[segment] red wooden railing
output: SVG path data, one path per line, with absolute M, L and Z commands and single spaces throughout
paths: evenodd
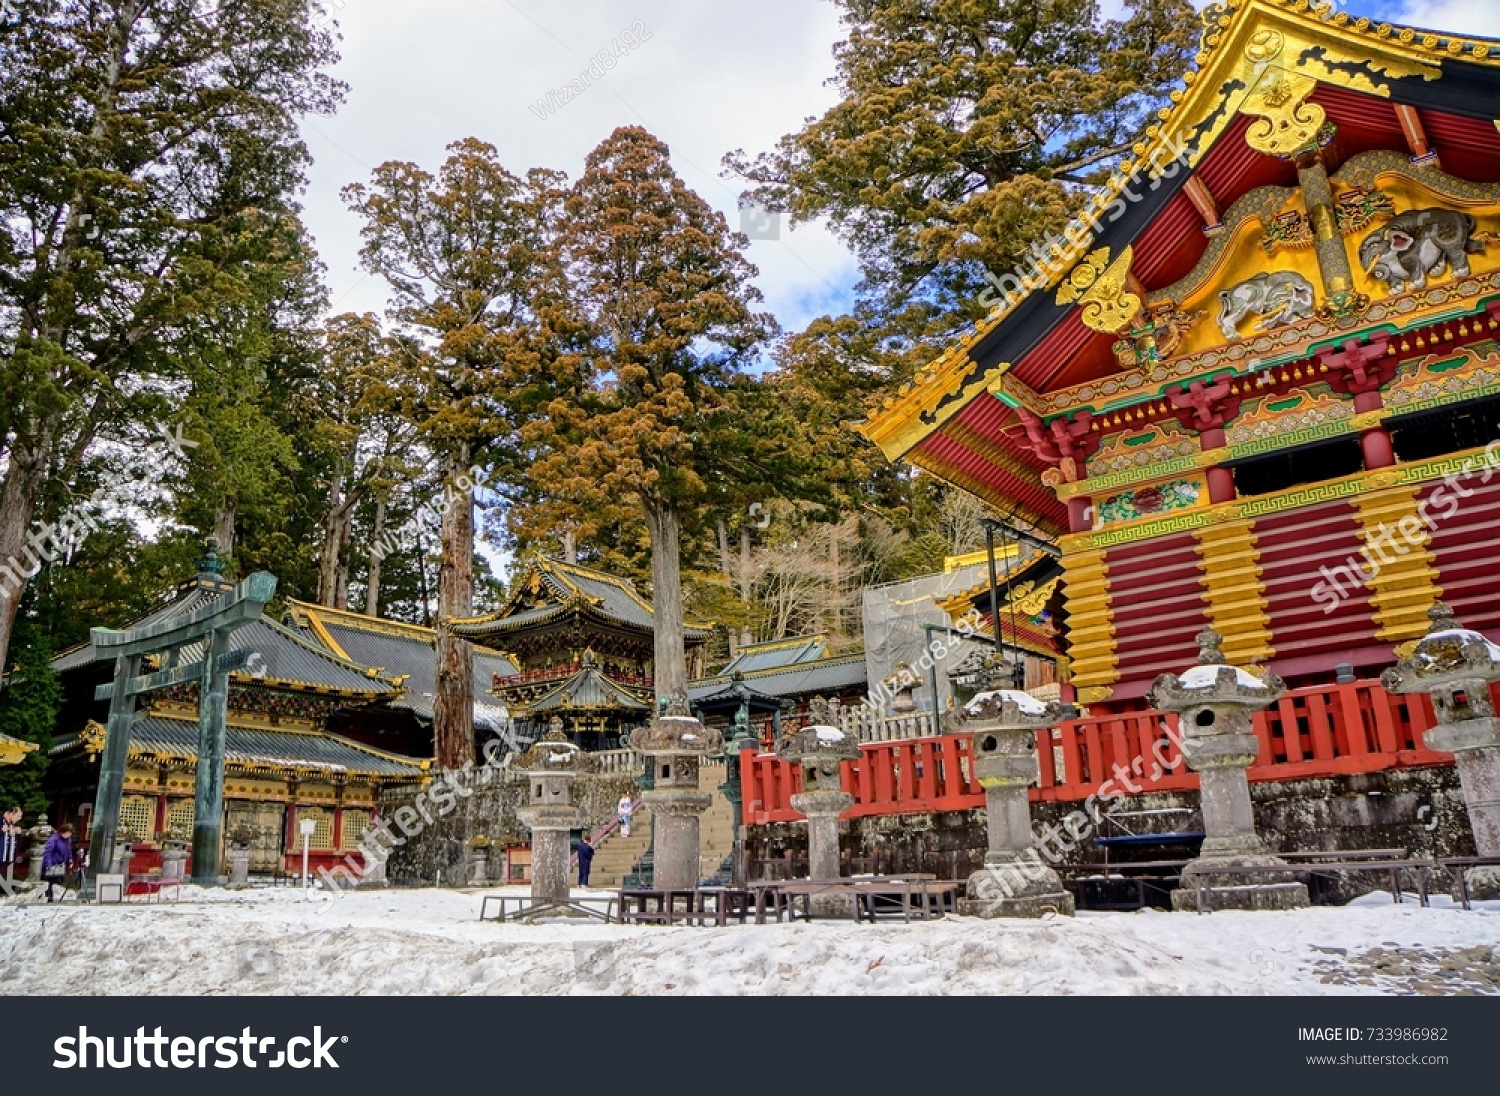
M 1420 735 L 1436 722 L 1429 698 L 1422 694 L 1391 695 L 1373 680 L 1341 685 L 1314 686 L 1292 691 L 1254 720 L 1262 752 L 1247 774 L 1251 782 L 1321 777 L 1451 763 L 1452 755 L 1425 749 Z M 1126 794 L 1197 789 L 1199 778 L 1182 764 L 1175 717 L 1155 710 L 1071 721 L 1038 734 L 1039 782 L 1030 792 L 1033 801 L 1076 801 L 1117 789 Z M 910 740 L 862 744 L 862 759 L 843 764 L 843 787 L 857 799 L 847 817 L 969 809 L 984 805 L 983 790 L 972 773 L 969 735 L 944 735 Z M 801 769 L 772 755 L 759 755 L 747 750 L 742 760 L 743 816 L 747 825 L 801 819 L 791 807 L 790 796 L 801 789 Z

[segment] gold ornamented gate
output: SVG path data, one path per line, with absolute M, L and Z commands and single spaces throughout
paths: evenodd
M 230 842 L 242 826 L 251 834 L 249 870 L 253 873 L 274 873 L 283 867 L 283 845 L 285 837 L 285 805 L 280 803 L 231 800 L 226 805 L 225 845 L 226 853 Z

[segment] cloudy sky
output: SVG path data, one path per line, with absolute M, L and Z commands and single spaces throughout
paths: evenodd
M 831 47 L 840 37 L 836 5 L 825 0 L 341 0 L 326 0 L 342 34 L 340 77 L 351 86 L 347 102 L 336 117 L 309 119 L 303 130 L 315 160 L 306 201 L 307 219 L 326 264 L 335 311 L 384 311 L 385 286 L 358 269 L 358 222 L 338 198 L 341 186 L 367 179 L 375 164 L 406 159 L 434 171 L 453 140 L 474 135 L 498 147 L 503 163 L 518 174 L 535 165 L 559 168 L 576 178 L 587 152 L 621 124 L 641 124 L 669 144 L 678 174 L 737 225 L 739 183 L 721 177 L 720 159 L 729 150 L 761 151 L 833 103 Z M 857 275 L 853 259 L 838 241 L 816 225 L 753 242 L 750 253 L 769 307 L 788 330 L 848 305 Z M 1500 37 L 1500 0 L 1346 0 L 1338 6 L 1358 15 Z M 604 77 L 544 119 L 532 105 L 579 75 L 601 49 L 626 48 L 626 35 L 641 39 Z

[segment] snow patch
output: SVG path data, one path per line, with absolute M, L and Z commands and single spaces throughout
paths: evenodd
M 1262 679 L 1243 669 L 1236 667 L 1230 667 L 1220 664 L 1193 666 L 1178 677 L 1183 688 L 1212 688 L 1217 682 L 1220 670 L 1233 670 L 1237 684 L 1246 688 L 1265 689 L 1265 683 Z
M 1010 701 L 1023 714 L 1037 716 L 1046 715 L 1046 705 L 1026 692 L 1002 689 L 983 692 L 972 698 L 966 708 L 967 714 L 977 714 L 984 702 L 992 698 L 998 698 L 1002 701 Z

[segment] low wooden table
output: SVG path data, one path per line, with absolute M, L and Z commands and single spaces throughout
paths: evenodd
M 616 919 L 616 899 L 611 897 L 594 897 L 570 898 L 564 902 L 538 902 L 529 895 L 512 895 L 490 894 L 482 897 L 480 921 L 488 919 L 488 906 L 491 901 L 499 903 L 500 911 L 496 920 L 505 921 L 522 920 L 528 917 L 544 914 L 552 910 L 562 911 L 566 910 L 610 923 Z M 591 908 L 590 903 L 604 905 L 602 910 Z M 512 902 L 516 908 L 514 913 L 509 912 Z

